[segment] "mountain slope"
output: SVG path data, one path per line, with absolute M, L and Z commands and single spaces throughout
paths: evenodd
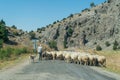
M 72 14 L 66 18 L 62 19 L 64 20 L 54 22 L 54 23 L 42 28 L 37 30 L 36 35 L 37 33 L 37 37 L 39 37 L 41 42 L 45 43 L 48 42 L 53 41 L 53 40 L 57 42 L 57 46 L 59 50 L 63 49 L 67 47 L 68 48 L 74 47 L 79 48 L 90 48 L 95 49 L 97 45 L 99 45 L 104 49 L 112 49 L 114 41 L 117 40 L 118 44 L 120 41 L 120 6 L 120 1 L 118 0 L 108 0 L 108 1 L 90 9 L 87 9 L 87 8 L 80 13 L 76 14 Z M 108 48 L 105 44 L 107 41 L 110 45 Z

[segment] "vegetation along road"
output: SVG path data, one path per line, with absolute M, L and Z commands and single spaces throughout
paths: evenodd
M 76 64 L 67 63 L 63 61 L 55 60 L 56 61 L 52 60 L 43 60 L 43 61 L 32 63 L 28 62 L 30 61 L 25 61 L 25 62 L 18 65 L 12 68 L 10 68 L 6 70 L 1 70 L 0 73 L 0 80 L 120 80 L 120 76 L 116 74 L 109 72 L 105 71 L 98 67 L 85 66 Z

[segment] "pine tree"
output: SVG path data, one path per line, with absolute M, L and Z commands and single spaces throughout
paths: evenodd
M 91 8 L 92 7 L 95 7 L 95 5 L 93 1 L 92 3 L 90 3 Z
M 0 22 L 0 40 L 3 40 L 4 42 L 8 40 L 8 32 L 6 28 L 5 23 L 2 19 Z
M 3 19 L 0 21 L 0 25 L 4 25 L 5 27 L 6 24 L 4 20 Z

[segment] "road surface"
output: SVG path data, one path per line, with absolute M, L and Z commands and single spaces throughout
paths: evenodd
M 76 64 L 70 63 L 65 63 L 67 62 L 57 60 L 53 61 L 51 60 L 47 61 L 43 60 L 43 61 L 32 63 L 31 63 L 28 61 L 16 66 L 12 68 L 0 71 L 0 80 L 120 80 L 120 79 L 119 75 L 109 72 L 105 71 L 100 68 L 96 67 L 84 66 Z

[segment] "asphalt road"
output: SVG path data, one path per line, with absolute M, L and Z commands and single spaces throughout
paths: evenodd
M 29 63 L 29 61 L 23 63 L 12 68 L 0 71 L 0 80 L 120 80 L 120 79 L 119 75 L 105 71 L 100 68 L 96 67 L 84 66 L 76 64 L 67 63 L 63 61 L 46 61 L 44 60 L 39 62 L 33 63 Z

